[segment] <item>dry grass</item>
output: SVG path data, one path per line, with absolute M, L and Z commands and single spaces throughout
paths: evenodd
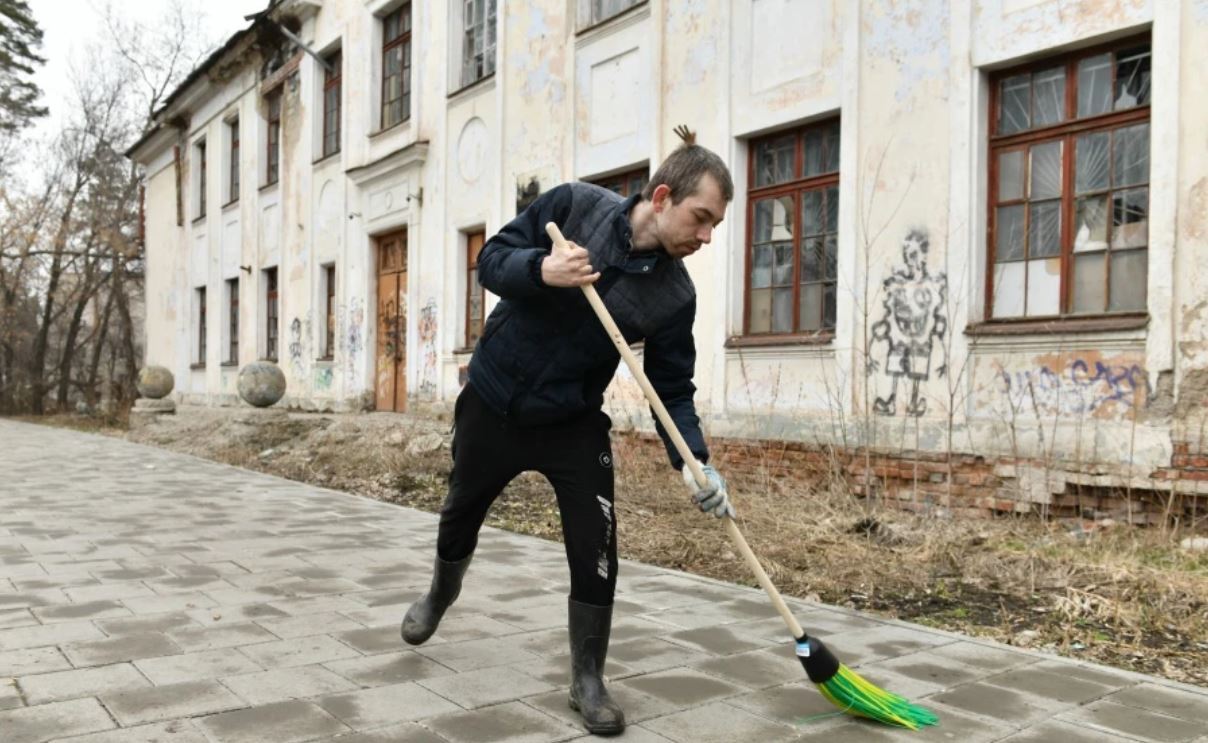
M 843 479 L 834 476 L 807 489 L 788 489 L 768 475 L 730 482 L 744 533 L 782 593 L 808 598 L 1193 683 L 1208 685 L 1208 553 L 1185 551 L 1161 529 L 1118 529 L 1089 534 L 1071 533 L 1062 525 L 1027 519 L 984 521 L 940 520 L 878 507 L 853 497 Z M 258 425 L 237 422 L 229 412 L 187 408 L 171 420 L 128 434 L 132 439 L 420 509 L 437 511 L 443 499 L 450 462 L 447 447 L 408 455 L 406 443 L 426 434 L 447 436 L 448 423 L 393 415 L 334 416 L 300 415 Z M 647 447 L 627 445 L 623 436 L 616 441 L 618 535 L 622 556 L 747 585 L 756 585 L 717 522 L 692 508 L 677 474 Z M 517 479 L 496 502 L 487 521 L 491 526 L 560 541 L 561 527 L 551 488 L 540 476 L 529 474 Z

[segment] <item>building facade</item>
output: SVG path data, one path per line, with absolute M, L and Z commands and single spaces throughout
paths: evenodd
M 989 0 L 985 2 L 830 0 L 463 0 L 279 0 L 205 63 L 156 115 L 157 128 L 130 151 L 146 171 L 147 361 L 173 369 L 181 400 L 233 404 L 238 367 L 255 359 L 275 358 L 289 380 L 284 404 L 309 409 L 399 410 L 452 403 L 460 388 L 471 348 L 495 299 L 475 281 L 475 259 L 484 241 L 541 192 L 569 179 L 591 180 L 629 194 L 679 142 L 672 129 L 684 123 L 733 167 L 737 195 L 712 244 L 685 262 L 697 286 L 698 407 L 711 435 L 975 456 L 1031 503 L 1047 503 L 1073 483 L 1194 493 L 1208 373 L 1208 156 L 1202 74 L 1208 67 L 1208 3 L 1204 0 Z M 609 396 L 618 425 L 650 426 L 638 391 L 623 369 Z

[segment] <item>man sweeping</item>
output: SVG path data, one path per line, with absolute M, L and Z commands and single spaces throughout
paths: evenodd
M 547 476 L 556 493 L 571 577 L 568 624 L 572 661 L 571 707 L 580 712 L 590 733 L 606 735 L 624 731 L 624 715 L 603 684 L 617 574 L 616 525 L 609 418 L 602 410 L 604 392 L 618 366 L 620 356 L 578 288 L 593 282 L 629 343 L 644 341 L 644 369 L 694 456 L 704 463 L 709 458 L 693 403 L 695 290 L 682 261 L 708 243 L 734 193 L 729 169 L 716 154 L 695 143 L 691 131 L 676 129 L 685 142 L 662 163 L 642 192 L 626 199 L 606 189 L 579 182 L 563 184 L 542 195 L 487 243 L 479 256 L 478 273 L 482 285 L 502 298 L 488 318 L 469 365 L 468 381 L 455 404 L 451 485 L 441 513 L 434 573 L 429 591 L 410 607 L 402 624 L 402 637 L 413 646 L 426 642 L 457 597 L 487 511 L 504 487 L 522 472 L 532 470 Z M 704 465 L 709 485 L 699 488 L 657 420 L 672 466 L 680 470 L 701 510 L 719 517 L 734 515 L 723 479 L 713 467 Z M 569 249 L 554 250 L 544 226 L 553 221 L 569 241 Z

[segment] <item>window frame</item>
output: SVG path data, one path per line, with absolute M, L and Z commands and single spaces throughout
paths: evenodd
M 841 150 L 842 136 L 842 116 L 833 116 L 751 139 L 747 143 L 748 161 L 743 286 L 743 319 L 740 343 L 772 344 L 806 341 L 824 343 L 833 340 L 836 328 L 825 326 L 825 287 L 822 296 L 822 324 L 818 330 L 798 329 L 800 322 L 802 251 L 802 193 L 834 189 L 838 197 L 842 167 L 837 154 L 835 170 L 805 177 L 806 134 L 816 131 L 822 132 L 831 127 L 837 127 L 837 145 Z M 793 202 L 793 250 L 794 262 L 792 283 L 793 293 L 793 330 L 788 332 L 772 329 L 766 332 L 751 332 L 751 307 L 756 207 L 757 202 L 791 195 Z M 761 144 L 787 137 L 794 136 L 793 178 L 770 185 L 756 186 L 757 150 Z M 824 285 L 833 283 L 837 314 L 838 276 L 833 279 L 824 278 L 808 283 Z M 840 230 L 837 222 L 834 226 L 836 256 L 836 266 Z M 775 283 L 766 288 L 775 289 Z
M 239 357 L 239 278 L 235 277 L 226 280 L 226 286 L 228 297 L 228 334 L 229 332 L 226 365 L 237 366 Z
M 461 44 L 459 84 L 458 89 L 465 88 L 495 75 L 498 42 L 497 29 L 498 5 L 497 0 L 454 0 L 461 5 Z M 481 7 L 482 19 L 471 18 L 473 6 Z M 475 43 L 481 38 L 482 51 L 477 53 Z
M 282 112 L 282 87 L 277 87 L 265 95 L 267 128 L 266 133 L 265 186 L 275 185 L 280 179 L 280 136 Z
M 323 69 L 322 102 L 322 135 L 321 157 L 325 158 L 337 154 L 341 151 L 342 127 L 342 49 L 336 49 L 324 57 L 328 67 Z M 334 89 L 334 111 L 332 96 Z
M 1076 159 L 1076 139 L 1081 135 L 1100 132 L 1109 133 L 1132 126 L 1152 123 L 1152 35 L 1147 33 L 1052 56 L 993 72 L 989 77 L 989 99 L 986 144 L 987 163 L 985 269 L 983 318 L 986 325 L 1059 324 L 1065 327 L 1095 327 L 1095 323 L 1123 318 L 1148 318 L 1148 288 L 1143 309 L 1110 310 L 1111 254 L 1115 251 L 1146 250 L 1147 270 L 1150 244 L 1147 238 L 1144 248 L 1129 247 L 1113 249 L 1110 245 L 1102 252 L 1104 263 L 1104 310 L 1095 312 L 1074 312 L 1074 238 L 1077 231 L 1076 211 L 1079 194 L 1075 193 Z M 1020 177 L 1025 186 L 1024 195 L 1017 199 L 999 203 L 999 154 L 1013 150 L 1029 151 L 1033 147 L 1052 142 L 1061 142 L 1060 244 L 1060 281 L 1057 314 L 1026 315 L 1027 277 L 1023 289 L 1025 314 L 1000 317 L 994 316 L 996 259 L 998 232 L 997 210 L 1004 206 L 1025 205 L 1022 233 L 1030 234 L 1030 209 L 1026 207 L 1034 201 L 1026 191 L 1031 172 L 1025 155 L 1025 170 Z M 1082 60 L 1104 54 L 1116 54 L 1140 46 L 1149 46 L 1151 58 L 1151 84 L 1150 103 L 1078 118 L 1078 66 Z M 1001 111 L 1001 82 L 1009 78 L 1060 67 L 1064 68 L 1063 120 L 1057 123 L 1001 135 L 997 133 Z M 1118 186 L 1110 182 L 1105 190 L 1097 189 L 1081 196 L 1105 195 L 1141 187 L 1147 189 L 1147 231 L 1152 194 L 1152 160 L 1145 182 Z M 1117 68 L 1113 57 L 1110 95 L 1115 96 Z M 1152 126 L 1147 146 L 1152 158 Z M 1108 198 L 1108 225 L 1112 219 L 1110 202 Z
M 198 172 L 197 184 L 198 188 L 196 205 L 197 211 L 194 222 L 205 218 L 207 211 L 207 201 L 206 197 L 207 181 L 207 141 L 205 137 L 201 137 L 195 142 L 194 147 L 197 154 Z
M 480 337 L 485 324 L 486 314 L 486 299 L 485 290 L 477 279 L 478 257 L 486 243 L 486 233 L 484 228 L 465 232 L 466 258 L 466 280 L 464 300 L 465 313 L 464 334 L 464 347 L 468 349 L 473 348 Z M 471 311 L 472 304 L 471 299 L 474 294 L 479 295 L 478 335 L 472 335 L 473 319 Z M 480 238 L 475 252 L 475 238 Z
M 199 311 L 198 313 L 197 360 L 194 365 L 195 368 L 204 367 L 206 363 L 207 345 L 206 341 L 207 329 L 207 292 L 205 286 L 196 287 L 196 293 Z
M 280 312 L 279 299 L 279 276 L 278 267 L 265 268 L 265 317 L 266 325 L 265 360 L 277 362 L 279 358 L 279 316 Z
M 651 176 L 649 164 L 639 167 L 616 173 L 609 176 L 592 179 L 587 182 L 613 191 L 623 197 L 627 198 L 642 191 L 649 182 Z M 631 189 L 634 179 L 641 179 L 641 184 L 636 191 Z
M 335 302 L 336 292 L 336 263 L 330 263 L 322 266 L 323 272 L 325 300 L 325 322 L 324 352 L 319 360 L 331 362 L 334 358 L 336 327 L 336 306 Z
M 229 192 L 228 205 L 237 202 L 240 197 L 240 148 L 241 144 L 240 137 L 240 120 L 238 116 L 227 122 L 229 141 L 228 153 L 229 163 L 228 186 Z
M 623 15 L 641 6 L 647 4 L 648 0 L 634 0 L 626 7 L 606 15 L 601 12 L 597 15 L 597 6 L 603 0 L 580 0 L 580 6 L 578 32 L 582 33 Z
M 383 131 L 399 125 L 409 120 L 411 115 L 411 89 L 410 78 L 413 67 L 412 60 L 412 37 L 414 21 L 411 2 L 406 2 L 381 17 L 382 42 L 379 126 L 379 131 Z M 398 98 L 387 100 L 388 81 L 394 76 L 387 77 L 388 57 L 395 48 L 402 48 L 399 70 L 400 84 L 400 94 Z M 395 100 L 401 101 L 399 119 L 387 123 L 387 113 Z M 396 16 L 398 17 L 398 36 L 388 37 L 389 21 Z

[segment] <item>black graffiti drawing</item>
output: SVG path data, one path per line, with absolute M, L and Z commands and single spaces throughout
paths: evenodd
M 904 265 L 894 269 L 884 281 L 884 317 L 873 325 L 869 352 L 868 375 L 878 372 L 888 381 L 888 391 L 879 388 L 872 407 L 875 413 L 887 416 L 896 415 L 899 384 L 909 384 L 909 402 L 904 409 L 907 415 L 918 417 L 926 413 L 927 399 L 920 396 L 920 384 L 930 379 L 933 370 L 932 357 L 937 350 L 943 355 L 943 340 L 948 329 L 945 314 L 947 295 L 947 280 L 944 273 L 931 274 L 926 266 L 930 240 L 922 230 L 913 230 L 903 239 L 902 250 Z M 944 377 L 947 367 L 942 361 L 933 369 L 937 377 Z

